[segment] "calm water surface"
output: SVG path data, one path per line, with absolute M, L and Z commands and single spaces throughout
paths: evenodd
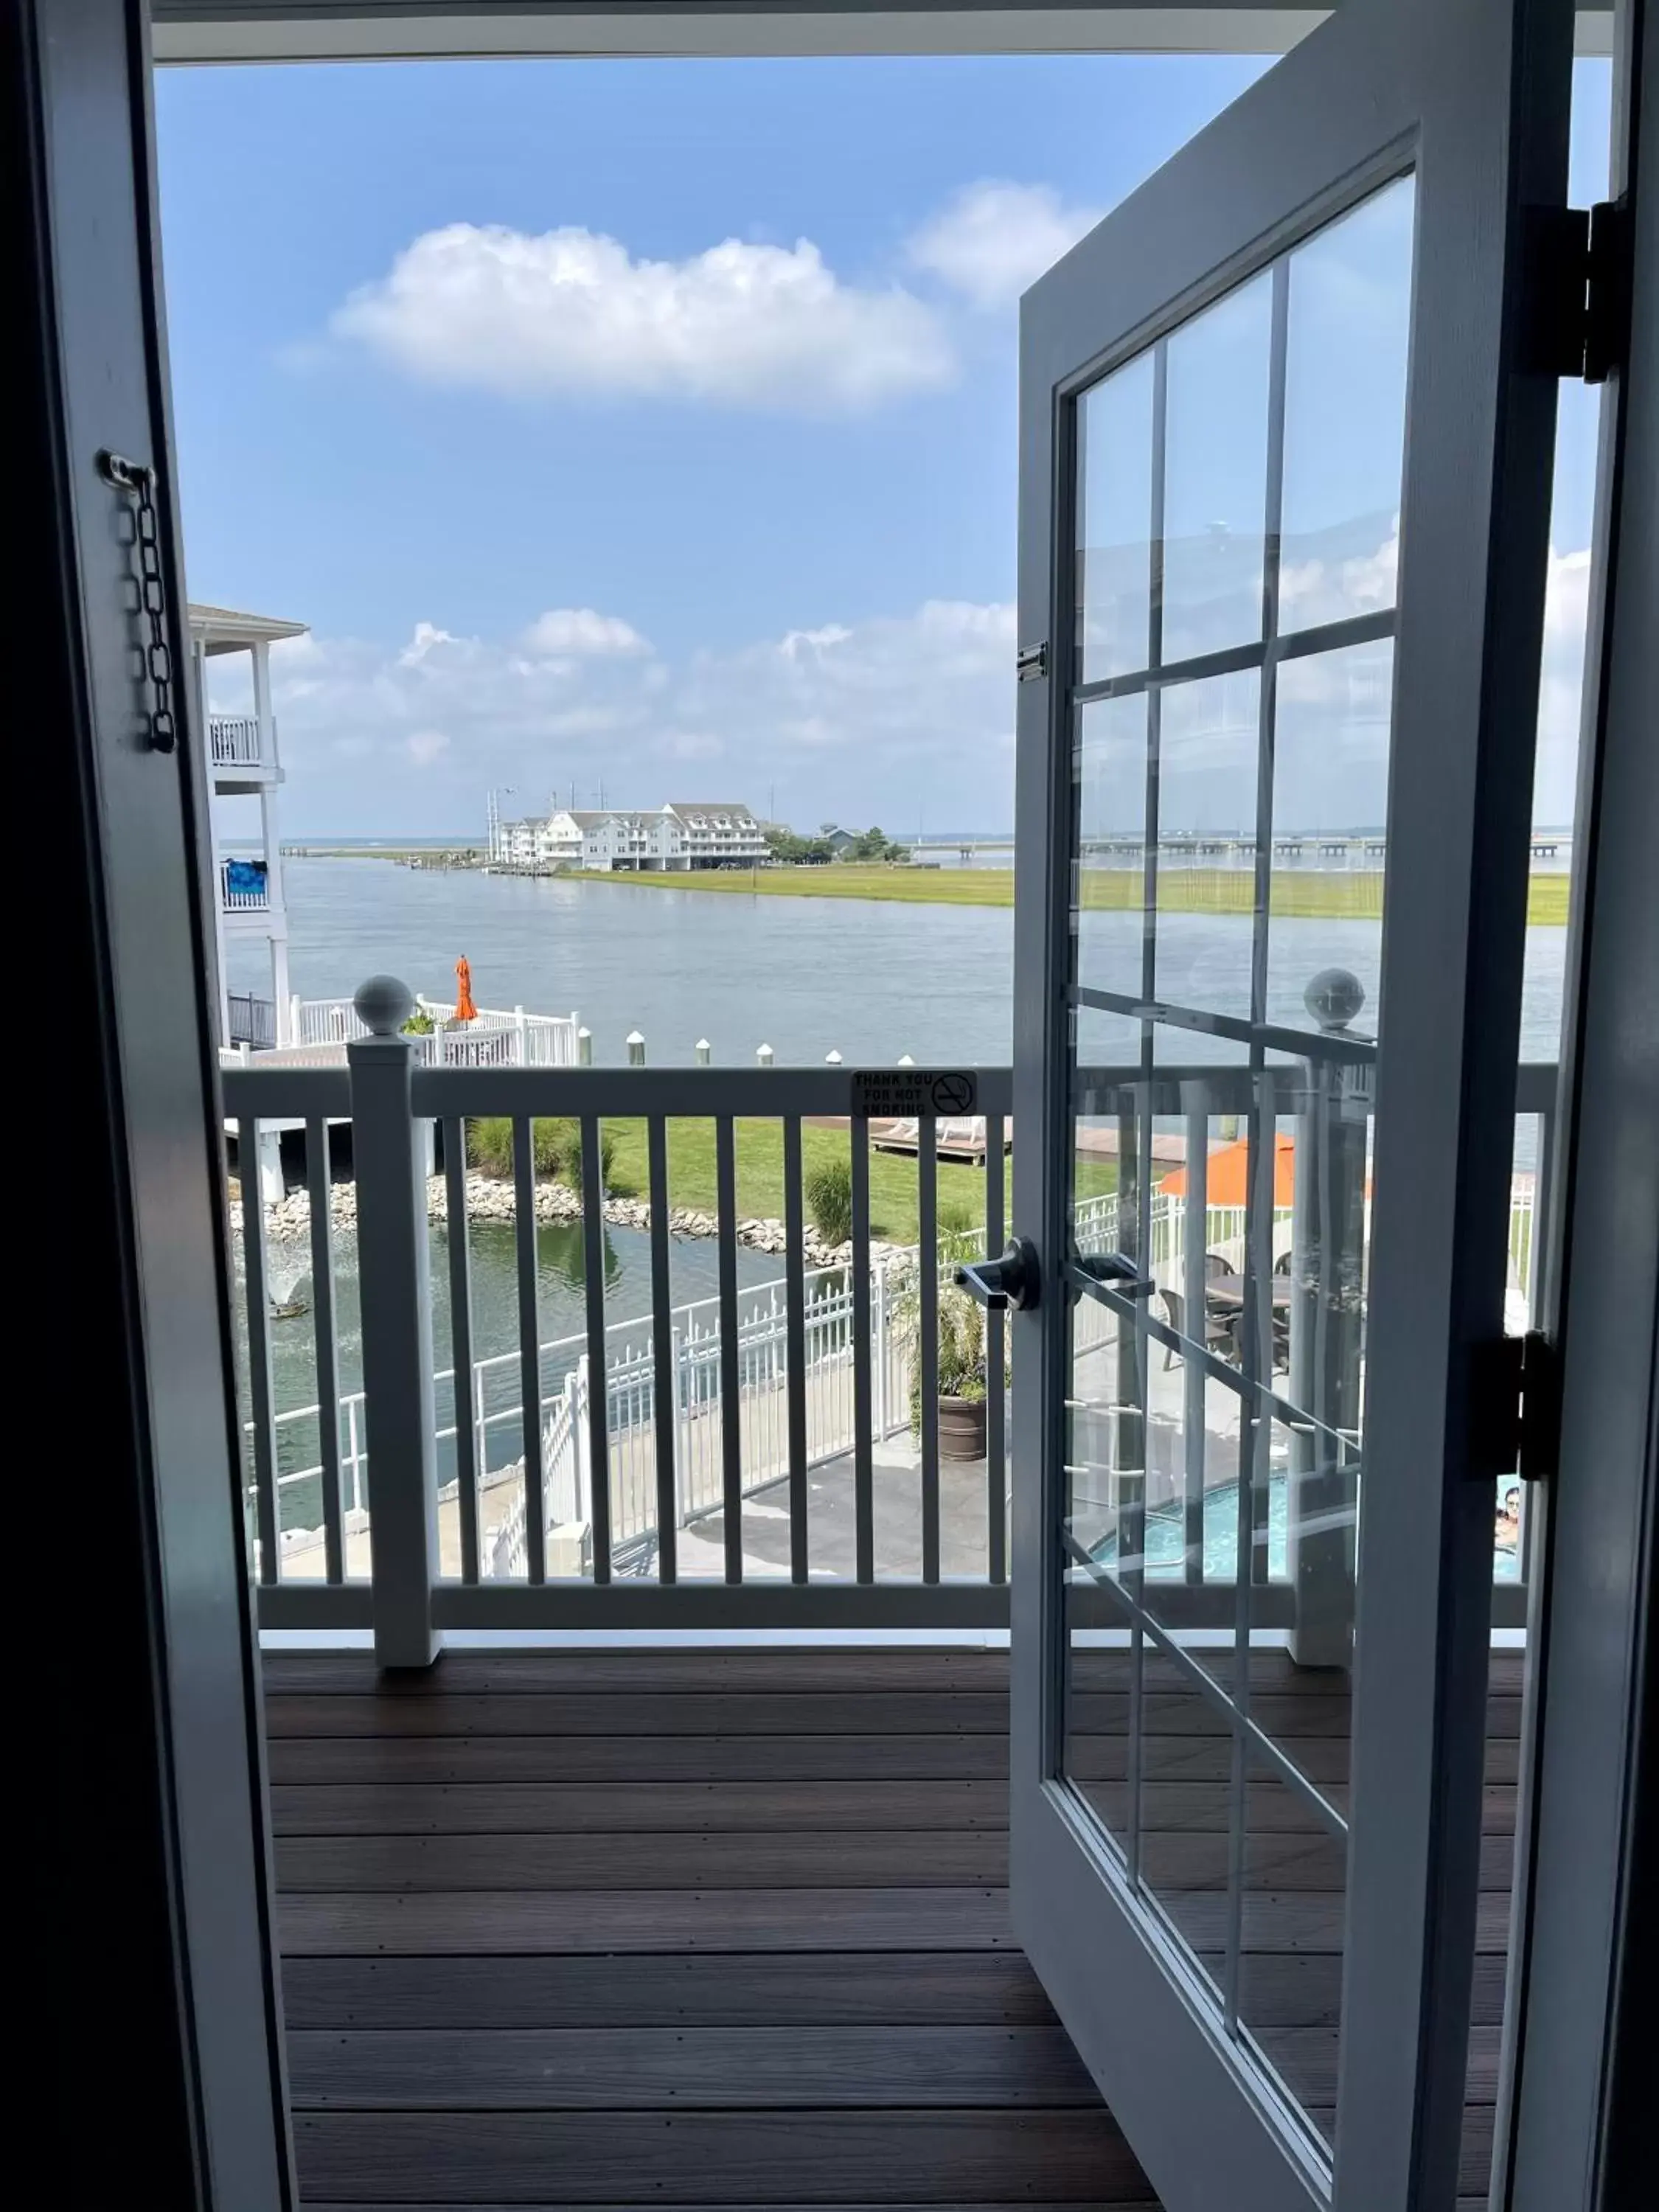
M 389 970 L 434 999 L 451 995 L 455 958 L 469 957 L 479 1004 L 581 1014 L 600 1063 L 624 1063 L 628 1032 L 641 1030 L 652 1064 L 690 1065 L 699 1037 L 708 1038 L 717 1063 L 747 1064 L 765 1042 L 781 1063 L 817 1063 L 835 1048 L 850 1063 L 916 1060 L 983 1065 L 1006 1064 L 1012 1050 L 1012 913 L 1007 909 L 641 890 L 626 885 L 410 869 L 382 860 L 288 860 L 291 985 L 304 998 L 349 996 L 368 974 Z M 1363 1028 L 1376 1008 L 1381 931 L 1374 922 L 1277 919 L 1272 927 L 1272 1018 L 1305 1026 L 1301 989 L 1319 968 L 1339 963 L 1358 974 L 1369 995 Z M 1158 972 L 1161 993 L 1205 1006 L 1228 1006 L 1248 985 L 1250 928 L 1245 917 L 1165 916 Z M 1565 933 L 1559 928 L 1529 931 L 1522 1057 L 1552 1059 L 1557 1049 Z M 259 950 L 242 946 L 231 952 L 232 988 L 269 992 L 269 975 Z M 1090 915 L 1089 926 L 1122 919 Z

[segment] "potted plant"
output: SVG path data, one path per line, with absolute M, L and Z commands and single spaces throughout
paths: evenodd
M 937 1407 L 939 1457 L 954 1461 L 981 1461 L 986 1455 L 988 1375 L 984 1310 L 966 1291 L 953 1285 L 942 1287 L 939 1304 L 939 1394 Z
M 987 1448 L 988 1358 L 984 1311 L 966 1291 L 952 1284 L 941 1284 L 938 1297 L 938 1432 L 940 1459 L 962 1462 L 983 1459 Z M 919 1278 L 913 1270 L 895 1303 L 894 1318 L 908 1370 L 912 1432 L 920 1436 L 921 1423 L 921 1303 Z

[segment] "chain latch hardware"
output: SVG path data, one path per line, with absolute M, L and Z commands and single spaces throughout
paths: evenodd
M 105 449 L 97 455 L 100 475 L 132 503 L 135 516 L 133 546 L 138 599 L 137 613 L 146 632 L 141 647 L 149 702 L 145 720 L 149 749 L 168 754 L 177 748 L 177 727 L 173 705 L 173 665 L 167 630 L 167 597 L 160 532 L 155 499 L 156 476 L 153 468 Z

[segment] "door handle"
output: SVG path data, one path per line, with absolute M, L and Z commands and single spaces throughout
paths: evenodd
M 953 1280 L 990 1311 L 1001 1311 L 1010 1307 L 1024 1311 L 1036 1306 L 1041 1272 L 1036 1249 L 1029 1239 L 1012 1239 L 998 1258 L 957 1265 L 953 1272 Z
M 1153 1279 L 1140 1274 L 1138 1264 L 1121 1251 L 1102 1254 L 1074 1256 L 1074 1269 L 1096 1282 L 1109 1284 L 1121 1294 L 1129 1297 L 1149 1297 L 1158 1286 Z

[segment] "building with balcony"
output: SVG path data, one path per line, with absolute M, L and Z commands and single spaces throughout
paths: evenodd
M 283 779 L 270 690 L 270 649 L 274 642 L 306 635 L 307 624 L 193 602 L 188 609 L 191 673 L 199 725 L 206 734 L 210 789 L 214 798 L 255 798 L 258 805 L 259 834 L 254 851 L 222 849 L 216 822 L 212 866 L 221 1043 L 265 1048 L 289 1042 L 288 923 L 283 896 L 276 793 Z M 213 713 L 208 663 L 232 655 L 247 655 L 251 711 L 239 714 Z M 230 991 L 228 954 L 251 940 L 264 946 L 270 993 Z
M 640 870 L 674 872 L 759 864 L 769 856 L 764 830 L 748 807 L 740 804 L 671 802 L 656 811 L 554 809 L 547 817 L 502 822 L 496 825 L 492 857 L 498 865 L 530 872 L 572 868 L 605 872 Z

